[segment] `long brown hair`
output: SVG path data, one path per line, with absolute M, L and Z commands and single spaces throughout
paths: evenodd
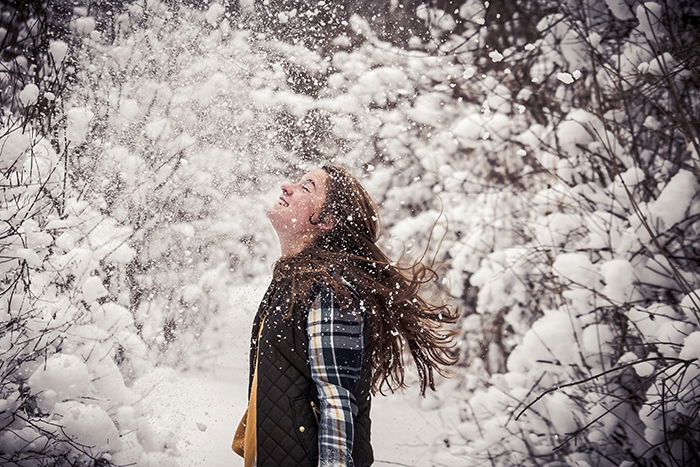
M 403 349 L 406 342 L 412 355 L 418 371 L 421 384 L 420 394 L 425 395 L 426 385 L 435 391 L 433 371 L 447 377 L 446 371 L 441 367 L 455 364 L 459 357 L 449 350 L 457 344 L 449 345 L 457 331 L 442 329 L 444 324 L 457 322 L 460 311 L 445 304 L 432 303 L 419 295 L 419 291 L 426 285 L 438 278 L 433 261 L 430 266 L 421 262 L 427 248 L 419 259 L 407 266 L 402 266 L 390 260 L 376 244 L 381 234 L 381 226 L 377 205 L 358 180 L 344 167 L 337 165 L 325 165 L 321 168 L 329 175 L 325 202 L 316 219 L 308 219 L 313 224 L 317 224 L 327 216 L 333 216 L 337 224 L 300 252 L 290 257 L 281 257 L 275 265 L 275 274 L 291 275 L 291 291 L 295 302 L 301 297 L 310 297 L 315 284 L 321 282 L 332 288 L 340 306 L 350 306 L 351 300 L 350 291 L 340 278 L 347 279 L 367 303 L 365 318 L 372 330 L 371 356 L 372 378 L 371 385 L 373 394 L 382 393 L 382 387 L 386 384 L 391 391 L 405 387 Z

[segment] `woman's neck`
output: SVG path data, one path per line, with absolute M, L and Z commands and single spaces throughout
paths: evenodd
M 280 241 L 281 255 L 283 257 L 289 257 L 294 256 L 309 246 L 313 242 L 314 238 L 305 235 L 300 238 L 294 240 L 284 241 Z

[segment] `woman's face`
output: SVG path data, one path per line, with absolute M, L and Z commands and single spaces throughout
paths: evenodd
M 311 240 L 323 230 L 323 226 L 311 224 L 308 218 L 313 217 L 314 222 L 318 222 L 319 214 L 325 201 L 328 179 L 328 175 L 323 169 L 316 169 L 305 174 L 296 182 L 281 185 L 282 193 L 275 205 L 267 209 L 266 213 L 281 240 L 287 239 L 307 241 Z

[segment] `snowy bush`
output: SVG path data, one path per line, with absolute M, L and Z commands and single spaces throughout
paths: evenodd
M 2 291 L 0 295 L 0 354 L 2 358 L 0 385 L 0 462 L 4 465 L 66 465 L 146 462 L 154 450 L 168 458 L 163 446 L 151 446 L 157 431 L 145 425 L 146 409 L 138 404 L 142 395 L 129 388 L 132 382 L 151 367 L 131 315 L 122 304 L 124 298 L 107 292 L 111 267 L 129 262 L 135 253 L 125 241 L 131 234 L 131 230 L 89 204 L 71 184 L 67 161 L 69 153 L 59 107 L 66 76 L 62 65 L 71 51 L 64 40 L 44 41 L 52 28 L 51 11 L 41 16 L 28 5 L 3 13 L 2 19 L 14 18 L 3 32 L 3 56 L 12 56 L 11 62 L 4 63 L 2 113 L 0 119 L 0 165 L 3 180 Z M 31 62 L 17 53 L 21 50 L 32 51 Z
M 420 140 L 407 137 L 419 159 L 465 165 L 441 169 L 436 163 L 442 193 L 459 202 L 457 211 L 445 211 L 453 226 L 468 235 L 452 241 L 452 291 L 469 305 L 465 282 L 479 288 L 473 315 L 464 320 L 465 352 L 471 371 L 484 367 L 490 376 L 469 398 L 463 423 L 451 439 L 450 455 L 476 463 L 536 465 L 557 460 L 570 464 L 593 465 L 654 463 L 664 465 L 697 463 L 700 395 L 695 379 L 699 368 L 694 352 L 698 327 L 700 271 L 698 265 L 700 198 L 697 116 L 698 103 L 697 44 L 684 19 L 699 14 L 692 1 L 669 4 L 612 2 L 578 6 L 528 2 L 520 14 L 514 4 L 468 2 L 460 8 L 460 24 L 436 38 L 437 58 L 458 66 L 413 99 L 434 142 L 428 155 L 421 159 Z M 470 111 L 458 100 L 480 103 L 481 109 L 450 126 L 450 112 L 454 107 Z M 451 126 L 455 141 L 448 145 L 435 136 Z M 453 98 L 420 99 L 440 89 Z M 470 392 L 476 387 L 472 376 L 465 381 Z M 488 72 L 476 81 L 474 67 Z M 406 120 L 396 117 L 391 124 L 401 124 Z

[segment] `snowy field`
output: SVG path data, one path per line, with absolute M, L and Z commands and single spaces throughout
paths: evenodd
M 230 467 L 243 465 L 243 460 L 230 449 L 231 440 L 239 419 L 246 406 L 246 369 L 240 367 L 239 372 L 216 375 L 198 372 L 179 374 L 169 370 L 154 372 L 144 383 L 153 384 L 155 388 L 143 402 L 155 411 L 152 422 L 175 433 L 180 454 L 179 464 L 183 467 L 192 466 Z M 427 466 L 433 440 L 438 438 L 445 425 L 453 422 L 448 409 L 422 410 L 410 394 L 397 393 L 388 397 L 377 396 L 373 401 L 372 416 L 372 436 L 376 466 L 402 465 L 413 466 Z
M 211 362 L 211 370 L 178 373 L 170 369 L 160 369 L 141 379 L 138 386 L 151 388 L 142 404 L 152 410 L 151 422 L 159 427 L 173 432 L 180 454 L 179 465 L 183 467 L 193 466 L 228 467 L 243 465 L 243 460 L 230 449 L 230 443 L 241 416 L 246 409 L 248 376 L 247 355 L 253 312 L 264 291 L 264 285 L 232 289 L 230 303 L 241 304 L 240 308 L 231 307 L 225 315 L 220 317 L 218 332 L 225 341 L 221 351 Z M 419 388 L 415 385 L 407 390 L 385 397 L 378 395 L 372 401 L 372 437 L 376 466 L 406 465 L 411 466 L 428 466 L 434 440 L 439 443 L 443 432 L 456 427 L 456 412 L 449 407 L 430 408 L 430 396 L 422 402 L 418 394 Z

